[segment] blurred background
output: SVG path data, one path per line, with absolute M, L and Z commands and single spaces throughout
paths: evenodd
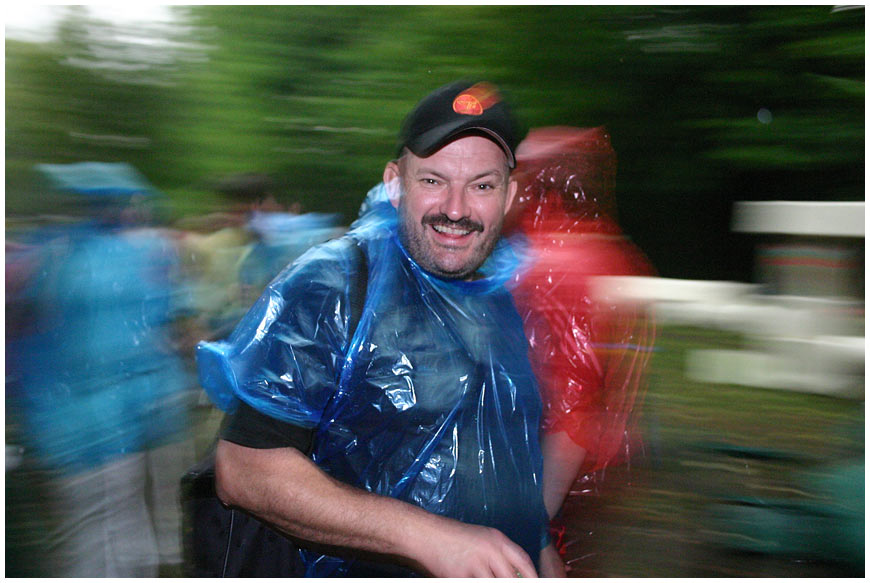
M 606 126 L 619 159 L 615 194 L 621 228 L 649 257 L 661 277 L 602 281 L 609 294 L 645 305 L 660 323 L 644 401 L 638 410 L 644 443 L 631 467 L 614 468 L 594 497 L 575 495 L 577 521 L 565 532 L 573 576 L 861 576 L 864 572 L 864 119 L 865 10 L 863 6 L 572 6 L 150 6 L 132 11 L 80 6 L 21 7 L 7 12 L 5 52 L 6 126 L 6 575 L 47 576 L 65 572 L 44 557 L 60 550 L 79 520 L 43 503 L 46 491 L 81 496 L 79 478 L 123 462 L 142 510 L 129 524 L 150 520 L 155 536 L 140 553 L 145 575 L 179 575 L 183 567 L 177 511 L 168 501 L 176 476 L 211 443 L 220 415 L 203 399 L 193 376 L 191 347 L 198 339 L 223 337 L 277 269 L 310 245 L 341 233 L 395 151 L 395 136 L 404 114 L 428 91 L 462 76 L 495 82 L 512 104 L 523 130 L 549 125 Z M 111 413 L 119 422 L 96 431 L 114 437 L 98 452 L 83 449 L 82 427 Z M 72 342 L 57 331 L 112 331 L 112 342 Z M 55 371 L 64 357 L 80 363 L 82 349 L 103 366 Z M 114 388 L 133 379 L 145 389 L 126 403 Z M 133 370 L 124 363 L 146 357 L 155 365 L 149 371 Z M 59 417 L 81 421 L 55 432 Z M 151 417 L 127 418 L 131 409 L 151 411 Z M 172 379 L 149 377 L 156 368 Z M 117 406 L 107 414 L 106 394 Z

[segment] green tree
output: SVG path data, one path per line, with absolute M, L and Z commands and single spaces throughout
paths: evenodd
M 502 87 L 524 128 L 547 125 L 607 126 L 620 160 L 616 192 L 622 226 L 651 256 L 663 274 L 676 277 L 747 278 L 750 249 L 729 231 L 732 203 L 746 199 L 864 200 L 864 9 L 823 6 L 273 6 L 198 5 L 177 8 L 178 21 L 166 30 L 122 30 L 71 9 L 57 42 L 47 46 L 7 41 L 7 210 L 10 189 L 32 162 L 97 158 L 130 160 L 172 197 L 179 212 L 197 212 L 213 201 L 212 181 L 231 173 L 257 171 L 274 176 L 282 200 L 302 202 L 307 210 L 339 212 L 350 222 L 366 190 L 378 182 L 385 160 L 395 154 L 395 135 L 403 116 L 424 92 L 460 77 L 489 79 Z

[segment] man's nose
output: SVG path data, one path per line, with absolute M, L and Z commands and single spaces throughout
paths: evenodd
M 455 221 L 470 215 L 470 209 L 468 203 L 467 194 L 464 188 L 451 185 L 446 191 L 441 210 L 449 218 Z

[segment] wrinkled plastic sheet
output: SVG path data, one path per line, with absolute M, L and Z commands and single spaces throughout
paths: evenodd
M 124 456 L 181 437 L 187 424 L 184 408 L 185 390 L 190 383 L 180 358 L 169 349 L 169 327 L 174 308 L 172 278 L 176 257 L 169 241 L 158 232 L 146 230 L 120 230 L 89 223 L 53 228 L 34 235 L 34 274 L 15 299 L 27 308 L 27 323 L 11 337 L 7 351 L 10 363 L 8 394 L 15 409 L 21 414 L 26 444 L 42 465 L 70 474 L 84 472 Z
M 437 514 L 498 528 L 526 549 L 535 562 L 546 534 L 546 517 L 541 498 L 541 456 L 538 431 L 541 412 L 539 390 L 527 358 L 527 346 L 521 321 L 505 284 L 520 263 L 517 249 L 503 240 L 483 268 L 486 277 L 472 282 L 442 280 L 421 270 L 406 254 L 396 236 L 396 213 L 379 186 L 370 193 L 361 216 L 346 236 L 310 250 L 273 280 L 227 341 L 200 344 L 197 353 L 201 383 L 218 407 L 231 412 L 241 401 L 274 418 L 316 430 L 315 463 L 335 478 L 363 489 L 404 500 Z M 304 552 L 309 576 L 339 575 L 347 571 L 348 561 Z M 367 284 L 363 310 L 352 335 L 355 289 L 362 275 Z
M 644 254 L 623 236 L 617 221 L 613 189 L 617 159 L 604 128 L 555 127 L 532 130 L 517 151 L 518 204 L 511 218 L 512 229 L 527 238 L 528 268 L 516 273 L 510 283 L 529 341 L 531 362 L 541 387 L 544 409 L 542 433 L 564 432 L 586 452 L 579 474 L 554 525 L 554 538 L 570 568 L 594 556 L 595 511 L 603 488 L 617 489 L 630 479 L 629 462 L 644 449 L 636 428 L 637 408 L 643 396 L 646 371 L 655 340 L 655 323 L 644 306 L 613 301 L 593 294 L 595 277 L 618 275 L 651 276 L 655 272 Z M 619 463 L 619 471 L 606 470 Z

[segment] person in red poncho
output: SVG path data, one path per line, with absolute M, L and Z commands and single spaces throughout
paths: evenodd
M 518 197 L 509 219 L 512 230 L 521 232 L 528 240 L 531 258 L 527 269 L 515 277 L 513 293 L 528 336 L 532 364 L 539 382 L 543 398 L 542 445 L 544 456 L 544 500 L 550 518 L 557 514 L 577 477 L 584 477 L 581 490 L 600 479 L 606 466 L 623 461 L 631 448 L 632 411 L 641 392 L 645 370 L 654 340 L 654 323 L 642 307 L 613 301 L 595 293 L 596 276 L 628 275 L 651 276 L 655 272 L 644 254 L 623 236 L 616 219 L 613 189 L 617 157 L 603 128 L 582 129 L 565 127 L 533 129 L 517 149 Z

